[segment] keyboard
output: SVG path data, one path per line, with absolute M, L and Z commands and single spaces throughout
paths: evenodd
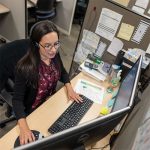
M 64 130 L 74 126 L 78 124 L 79 122 L 90 108 L 92 106 L 93 102 L 94 101 L 92 101 L 86 97 L 82 95 L 79 96 L 83 99 L 83 102 L 82 103 L 78 103 L 74 101 L 63 113 L 52 125 L 48 130 L 51 134 L 57 133 Z

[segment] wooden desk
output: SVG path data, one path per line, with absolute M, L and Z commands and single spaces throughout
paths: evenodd
M 51 134 L 48 133 L 48 129 L 65 110 L 72 102 L 67 99 L 66 91 L 65 87 L 63 87 L 55 94 L 44 103 L 32 113 L 27 117 L 27 121 L 30 128 L 31 129 L 40 131 L 45 137 Z M 0 139 L 0 148 L 5 150 L 12 149 L 15 141 L 17 137 L 19 134 L 19 130 L 18 126 L 16 126 L 9 132 Z M 90 109 L 83 118 L 80 122 L 81 123 L 88 121 L 95 118 L 100 115 L 99 114 L 100 110 L 102 106 L 106 105 L 107 101 L 111 98 L 111 94 L 107 94 L 104 99 L 102 103 L 103 104 L 98 104 L 94 103 Z M 87 76 L 82 73 L 81 73 L 75 77 L 71 82 L 74 87 L 75 85 L 79 78 L 80 79 L 84 79 L 90 81 L 94 83 L 100 84 L 99 82 L 94 80 Z M 101 83 L 101 85 L 107 87 L 107 83 Z
M 5 6 L 1 4 L 0 5 L 0 14 L 2 14 L 10 12 L 10 10 Z

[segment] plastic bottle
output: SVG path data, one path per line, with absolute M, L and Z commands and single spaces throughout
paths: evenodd
M 112 79 L 117 77 L 117 74 L 120 68 L 120 66 L 113 64 L 112 66 L 110 75 L 111 79 Z

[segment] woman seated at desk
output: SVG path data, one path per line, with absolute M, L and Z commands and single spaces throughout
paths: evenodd
M 26 116 L 29 114 L 45 101 L 47 97 L 55 93 L 56 86 L 58 79 L 64 83 L 67 90 L 68 99 L 72 99 L 78 102 L 83 101 L 78 94 L 74 92 L 69 80 L 69 76 L 64 67 L 58 52 L 58 49 L 60 46 L 58 30 L 52 22 L 48 21 L 42 21 L 35 24 L 31 29 L 30 34 L 30 38 L 31 42 L 30 44 L 30 48 L 28 52 L 18 63 L 16 68 L 15 79 L 15 84 L 13 102 L 13 109 L 19 126 L 20 132 L 20 144 L 22 145 L 35 140 L 35 138 L 28 125 L 26 121 Z

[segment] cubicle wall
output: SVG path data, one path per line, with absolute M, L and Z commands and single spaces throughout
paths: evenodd
M 89 3 L 85 17 L 78 43 L 79 44 L 83 36 L 82 34 L 84 29 L 86 29 L 95 33 L 99 20 L 100 16 L 102 12 L 105 8 L 117 13 L 118 14 L 122 15 L 122 18 L 120 22 L 114 37 L 122 41 L 124 45 L 123 48 L 123 49 L 127 50 L 130 48 L 137 48 L 146 51 L 150 42 L 150 19 L 134 12 L 127 8 L 117 4 L 109 0 L 90 0 Z M 118 37 L 118 34 L 120 30 L 122 23 L 126 24 L 127 26 L 131 26 L 128 28 L 134 28 L 133 31 L 131 38 L 128 40 L 123 39 Z M 107 52 L 107 48 L 108 48 L 112 41 L 100 36 L 100 41 L 105 43 L 107 45 L 106 48 L 105 52 L 103 56 L 103 60 L 113 63 L 115 59 L 115 57 L 109 53 Z M 139 27 L 143 22 L 148 26 L 146 31 L 141 31 L 145 33 L 144 34 L 140 42 L 136 42 L 132 40 L 131 40 Z M 122 33 L 122 35 L 127 33 L 123 33 L 124 31 Z
M 0 14 L 0 34 L 7 39 L 11 41 L 17 39 L 25 38 L 25 0 L 0 0 L 0 3 L 4 5 L 10 9 L 10 12 L 6 14 Z
M 54 23 L 56 24 L 60 31 L 68 35 L 70 35 L 72 25 L 74 14 L 75 9 L 76 5 L 76 0 L 63 0 L 59 2 L 58 1 L 57 8 L 57 15 L 55 19 L 54 17 Z

